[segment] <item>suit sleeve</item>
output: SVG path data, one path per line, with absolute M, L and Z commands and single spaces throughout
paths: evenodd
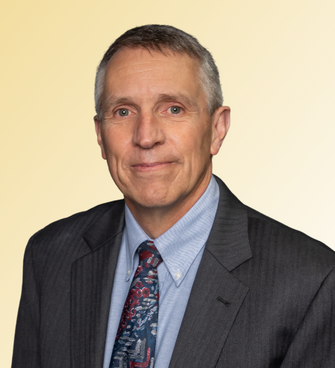
M 22 291 L 16 326 L 12 364 L 12 368 L 41 368 L 40 357 L 40 352 L 39 329 L 40 325 L 39 304 L 39 295 L 38 286 L 36 280 L 32 254 L 33 250 L 31 240 L 27 246 L 24 258 Z
M 335 269 L 333 269 L 324 280 L 308 309 L 304 319 L 299 328 L 290 346 L 283 362 L 280 368 L 294 368 L 298 367 L 311 368 L 335 368 Z

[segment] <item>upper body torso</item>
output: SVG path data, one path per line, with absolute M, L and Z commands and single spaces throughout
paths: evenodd
M 335 332 L 334 319 L 335 259 L 334 252 L 322 244 L 306 236 L 262 215 L 240 203 L 219 180 L 220 194 L 219 207 L 198 270 L 172 356 L 169 367 L 258 367 L 333 367 L 335 362 Z M 102 367 L 103 363 L 111 296 L 115 271 L 124 228 L 124 205 L 123 200 L 103 205 L 52 224 L 33 236 L 26 250 L 23 291 L 20 308 L 13 361 L 13 367 L 81 368 Z

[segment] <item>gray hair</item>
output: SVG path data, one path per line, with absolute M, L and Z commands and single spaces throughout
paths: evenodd
M 223 99 L 218 69 L 210 52 L 200 44 L 196 38 L 178 29 L 171 26 L 161 25 L 146 25 L 131 29 L 126 32 L 117 39 L 115 41 L 106 52 L 97 69 L 95 84 L 95 108 L 99 120 L 102 121 L 103 117 L 103 97 L 105 78 L 108 65 L 113 56 L 122 48 L 144 48 L 150 51 L 158 51 L 163 53 L 167 50 L 174 53 L 185 54 L 199 61 L 199 77 L 207 97 L 208 109 L 209 114 L 212 115 L 216 109 L 223 104 Z

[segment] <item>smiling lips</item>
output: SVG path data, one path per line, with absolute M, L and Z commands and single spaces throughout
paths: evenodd
M 141 163 L 133 165 L 131 166 L 137 171 L 153 171 L 158 170 L 164 168 L 169 165 L 173 163 L 171 162 L 154 162 L 152 163 Z

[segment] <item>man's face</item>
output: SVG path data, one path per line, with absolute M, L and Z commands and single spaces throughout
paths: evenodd
M 173 208 L 183 212 L 188 211 L 205 190 L 210 180 L 212 169 L 211 156 L 217 153 L 229 126 L 229 109 L 222 107 L 209 117 L 206 96 L 198 77 L 198 63 L 186 55 L 148 51 L 142 48 L 134 49 L 125 48 L 118 52 L 112 59 L 107 69 L 104 94 L 104 119 L 100 123 L 95 116 L 97 135 L 103 158 L 107 160 L 110 172 L 115 182 L 124 195 L 126 203 L 131 210 L 139 210 L 145 208 L 160 208 L 169 210 Z

